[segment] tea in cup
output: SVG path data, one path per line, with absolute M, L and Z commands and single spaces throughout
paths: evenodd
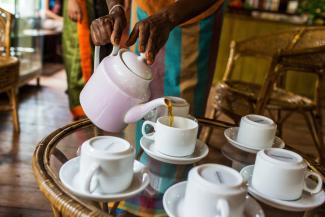
M 190 155 L 194 152 L 196 143 L 197 143 L 198 123 L 193 120 L 184 117 L 174 116 L 173 121 L 173 126 L 170 127 L 169 116 L 165 116 L 157 119 L 157 123 L 150 121 L 145 121 L 142 126 L 142 133 L 145 138 L 152 140 L 154 140 L 155 146 L 158 151 L 162 153 L 170 156 L 181 157 L 185 156 Z M 148 125 L 154 127 L 154 132 L 149 134 L 145 130 Z
M 243 145 L 248 148 L 256 149 L 260 150 L 261 149 L 272 147 L 275 137 L 277 127 L 273 120 L 264 116 L 251 114 L 242 117 L 241 119 L 239 128 L 237 136 L 237 141 Z
M 95 190 L 91 186 L 92 180 L 96 182 L 96 186 L 94 187 L 102 193 L 115 193 L 125 191 L 130 185 L 133 178 L 133 166 L 135 155 L 135 149 L 125 140 L 117 137 L 109 136 L 99 136 L 90 139 L 84 142 L 81 147 L 80 156 L 80 170 L 78 175 L 80 188 L 89 193 L 93 192 Z
M 313 172 L 307 171 L 307 166 L 302 157 L 297 153 L 287 150 L 275 148 L 269 148 L 258 152 L 255 163 L 252 179 L 252 187 L 261 193 L 272 198 L 283 200 L 294 200 L 299 199 L 304 191 L 314 194 L 322 190 L 322 180 L 320 175 Z M 315 177 L 317 181 L 316 185 L 313 187 L 307 185 L 306 180 L 311 176 Z
M 184 198 L 180 205 L 180 213 L 185 217 L 196 217 L 200 216 L 209 217 L 224 216 L 235 217 L 239 217 L 243 216 L 247 191 L 247 188 L 241 175 L 235 170 L 229 167 L 217 164 L 205 164 L 192 168 L 189 173 Z

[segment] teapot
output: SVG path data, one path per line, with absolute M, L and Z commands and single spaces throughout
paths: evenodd
M 100 48 L 96 45 L 94 56 L 94 64 L 95 68 L 94 72 L 80 93 L 80 103 L 86 115 L 95 125 L 103 130 L 111 132 L 119 132 L 125 128 L 126 124 L 135 122 L 141 119 L 148 113 L 154 109 L 165 104 L 165 98 L 160 98 L 147 102 L 151 94 L 149 85 L 152 80 L 152 75 L 150 67 L 145 62 L 145 58 L 144 54 L 137 55 L 126 49 L 121 49 L 117 46 L 114 46 L 111 54 L 103 59 L 99 65 L 99 52 Z

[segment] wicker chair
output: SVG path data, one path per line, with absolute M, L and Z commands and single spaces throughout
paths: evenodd
M 216 87 L 215 107 L 212 115 L 215 119 L 222 113 L 224 113 L 238 124 L 241 116 L 251 113 L 264 114 L 267 112 L 278 124 L 279 135 L 281 136 L 283 123 L 295 112 L 301 113 L 305 118 L 308 127 L 312 135 L 318 154 L 318 162 L 325 159 L 325 153 L 322 129 L 320 90 L 321 79 L 325 69 L 325 28 L 321 27 L 309 27 L 265 36 L 252 38 L 238 42 L 231 42 L 231 48 L 226 70 L 222 82 L 218 83 Z M 271 65 L 262 85 L 254 83 L 231 79 L 232 73 L 236 60 L 244 56 L 262 57 L 271 60 Z M 315 85 L 315 95 L 313 100 L 308 98 L 284 89 L 284 83 L 286 72 L 293 69 L 296 73 L 303 72 L 313 73 L 317 77 Z
M 4 92 L 8 94 L 9 100 L 9 105 L 0 105 L 0 111 L 12 111 L 12 115 L 14 127 L 15 131 L 19 132 L 20 130 L 17 106 L 16 88 L 17 88 L 19 72 L 19 62 L 17 58 L 10 56 L 10 37 L 11 27 L 14 16 L 8 12 L 0 8 L 0 93 Z

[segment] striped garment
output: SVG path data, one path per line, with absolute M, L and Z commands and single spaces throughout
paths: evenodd
M 192 114 L 199 116 L 204 115 L 206 101 L 213 77 L 215 66 L 218 47 L 219 35 L 222 23 L 222 11 L 220 7 L 215 13 L 196 23 L 178 26 L 171 31 L 167 43 L 159 52 L 152 67 L 153 75 L 153 79 L 151 86 L 152 98 L 157 98 L 163 96 L 179 96 L 186 99 L 190 103 Z M 137 1 L 132 1 L 131 20 L 130 27 L 134 26 L 139 21 L 148 17 L 147 13 L 138 6 Z M 138 53 L 138 49 L 137 44 L 130 49 Z
M 152 67 L 153 75 L 153 80 L 151 84 L 152 99 L 164 96 L 179 96 L 186 99 L 191 104 L 191 113 L 196 116 L 200 116 L 204 115 L 205 107 L 214 72 L 218 47 L 219 35 L 221 29 L 222 19 L 222 8 L 219 3 L 219 8 L 212 14 L 196 22 L 182 25 L 173 29 L 166 44 L 159 52 Z M 162 204 L 162 197 L 167 188 L 174 184 L 187 178 L 187 174 L 192 165 L 174 165 L 160 162 L 151 158 L 144 153 L 140 161 L 149 167 L 151 183 L 150 184 L 151 188 L 143 193 L 139 196 L 123 202 L 119 205 L 120 209 L 128 211 L 128 214 L 122 214 L 122 216 L 130 216 L 134 215 L 141 216 L 166 216 Z M 133 1 L 131 13 L 131 28 L 137 22 L 146 18 L 149 15 L 139 6 L 138 1 Z M 141 128 L 143 121 L 137 122 L 136 143 L 137 152 L 140 147 L 139 143 L 141 136 Z M 137 44 L 130 49 L 138 53 L 138 49 Z
M 64 1 L 63 9 L 64 25 L 62 37 L 63 51 L 63 58 L 64 62 L 65 70 L 67 74 L 68 90 L 69 104 L 71 112 L 74 118 L 79 118 L 85 115 L 80 105 L 79 98 L 80 93 L 84 85 L 90 77 L 92 72 L 92 49 L 91 45 L 90 32 L 89 28 L 91 20 L 94 20 L 93 2 L 92 0 L 82 1 L 78 1 L 78 4 L 83 14 L 81 22 L 75 22 L 71 20 L 68 16 L 68 1 Z

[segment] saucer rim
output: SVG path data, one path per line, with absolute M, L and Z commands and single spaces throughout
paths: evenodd
M 245 146 L 241 143 L 239 142 L 235 139 L 230 137 L 228 133 L 229 131 L 233 129 L 237 131 L 238 134 L 239 127 L 231 127 L 224 130 L 224 135 L 229 143 L 235 147 L 243 151 L 256 154 L 259 151 L 264 149 L 266 148 L 250 148 Z M 276 136 L 275 137 L 274 141 L 271 147 L 272 148 L 278 148 L 282 149 L 285 148 L 285 143 L 280 137 Z M 281 142 L 281 145 L 278 147 L 274 147 L 275 141 L 277 140 Z
M 289 211 L 296 211 L 294 212 L 306 211 L 317 207 L 321 205 L 325 202 L 325 192 L 322 190 L 319 192 L 315 194 L 308 197 L 309 198 L 313 198 L 317 196 L 319 194 L 323 194 L 324 196 L 323 197 L 324 199 L 322 203 L 315 203 L 314 205 L 310 206 L 297 206 L 296 202 L 300 200 L 301 198 L 297 200 L 291 201 L 282 200 L 278 199 L 272 198 L 256 190 L 251 184 L 252 174 L 249 174 L 249 177 L 246 183 L 247 183 L 248 189 L 248 193 L 250 194 L 259 201 L 260 201 L 268 205 L 278 209 Z M 241 176 L 244 171 L 245 171 L 252 167 L 254 167 L 254 165 L 250 165 L 243 167 L 240 172 Z
M 195 147 L 197 147 L 201 143 L 203 147 L 204 145 L 204 150 L 203 154 L 195 157 L 187 157 L 192 155 L 190 155 L 182 157 L 175 157 L 163 154 L 163 153 L 155 151 L 150 150 L 151 146 L 155 145 L 154 140 L 151 140 L 144 137 L 141 137 L 140 141 L 140 145 L 146 154 L 155 159 L 162 162 L 171 164 L 182 165 L 191 164 L 199 161 L 207 156 L 209 152 L 209 148 L 207 144 L 202 141 L 198 139 L 197 140 Z M 148 145 L 144 145 L 144 141 L 148 141 Z
M 66 168 L 70 166 L 70 167 L 78 161 L 80 160 L 80 156 L 79 156 L 72 158 L 66 162 L 60 167 L 59 174 L 59 178 L 64 188 L 65 188 L 74 195 L 81 198 L 90 200 L 101 201 L 113 202 L 114 201 L 124 200 L 128 198 L 133 197 L 141 193 L 149 185 L 150 181 L 149 174 L 147 170 L 145 165 L 139 161 L 135 160 L 135 162 L 144 167 L 137 171 L 133 168 L 134 174 L 134 176 L 141 176 L 141 184 L 135 190 L 128 192 L 127 189 L 124 191 L 118 193 L 110 194 L 103 194 L 99 195 L 99 194 L 94 195 L 90 193 L 84 192 L 82 192 L 78 190 L 71 184 L 73 179 L 78 173 L 78 171 L 71 175 L 71 181 L 67 183 L 63 178 L 62 180 L 62 174 Z M 79 169 L 79 165 L 76 165 L 77 169 Z
M 173 190 L 178 187 L 179 188 L 180 188 L 184 185 L 186 185 L 188 181 L 181 181 L 183 182 L 179 182 L 173 185 L 167 189 L 163 196 L 163 207 L 168 216 L 173 217 L 177 217 L 171 211 L 168 207 L 171 207 L 167 205 L 167 197 L 168 193 L 172 193 Z M 247 200 L 250 199 L 254 201 L 258 206 L 259 210 L 261 210 L 263 214 L 258 217 L 266 217 L 265 213 L 261 205 L 257 202 L 255 198 L 247 194 L 246 197 L 249 197 L 245 199 Z M 180 199 L 176 202 L 175 206 L 179 206 L 180 200 L 181 199 L 183 199 L 183 196 L 179 196 Z M 184 186 L 184 190 L 183 194 L 185 194 L 185 188 Z

